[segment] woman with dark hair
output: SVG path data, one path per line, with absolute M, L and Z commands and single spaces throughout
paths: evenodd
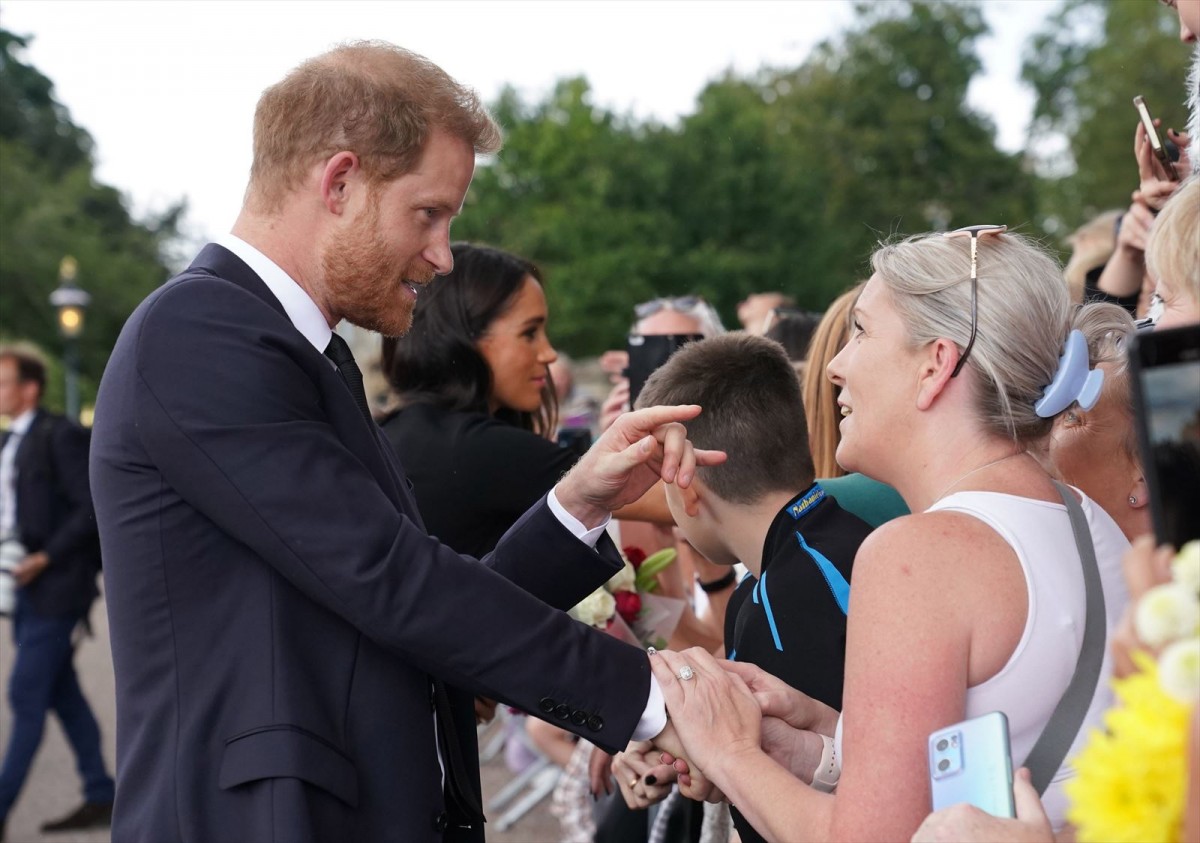
M 398 408 L 381 423 L 410 477 L 421 514 L 430 533 L 460 552 L 480 557 L 490 551 L 509 527 L 559 479 L 575 460 L 575 454 L 552 442 L 558 406 L 547 366 L 557 358 L 546 334 L 547 307 L 536 265 L 495 248 L 458 242 L 452 246 L 454 270 L 427 288 L 416 303 L 411 330 L 401 338 L 383 340 L 382 368 L 397 397 Z

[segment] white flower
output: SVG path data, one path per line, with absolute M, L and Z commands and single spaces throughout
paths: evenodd
M 1200 602 L 1195 591 L 1173 582 L 1156 586 L 1148 591 L 1138 603 L 1134 619 L 1136 632 L 1140 640 L 1152 648 L 1158 648 L 1171 641 L 1195 634 L 1200 627 Z
M 615 599 L 603 588 L 599 588 L 571 609 L 568 613 L 575 619 L 592 626 L 603 629 L 614 613 L 616 608 Z
M 633 566 L 627 561 L 625 561 L 623 567 L 620 571 L 607 581 L 605 587 L 611 594 L 620 591 L 635 591 L 636 572 Z
M 1200 700 L 1200 637 L 1192 637 L 1170 644 L 1163 652 L 1159 660 L 1159 674 L 1162 687 L 1170 694 L 1185 704 L 1191 704 Z
M 1172 577 L 1175 582 L 1189 589 L 1193 595 L 1200 597 L 1200 540 L 1193 540 L 1184 545 L 1171 563 Z

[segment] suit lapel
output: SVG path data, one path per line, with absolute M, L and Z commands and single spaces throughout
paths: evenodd
M 315 368 L 319 373 L 319 384 L 330 411 L 330 420 L 342 441 L 374 475 L 380 487 L 400 510 L 411 516 L 417 512 L 415 502 L 408 491 L 407 480 L 392 454 L 389 443 L 382 441 L 378 425 L 366 423 L 352 395 L 336 370 L 322 353 L 314 348 L 297 329 L 296 336 L 299 343 L 321 361 Z M 205 246 L 190 265 L 189 271 L 214 276 L 240 286 L 263 300 L 279 313 L 284 320 L 290 321 L 283 306 L 259 276 L 237 256 L 220 245 L 210 243 Z

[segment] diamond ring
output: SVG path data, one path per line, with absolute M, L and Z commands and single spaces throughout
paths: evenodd
M 685 664 L 680 670 L 677 677 L 682 681 L 688 681 L 694 678 L 695 673 L 691 667 Z

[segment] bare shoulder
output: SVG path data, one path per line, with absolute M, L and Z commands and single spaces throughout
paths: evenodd
M 855 560 L 852 593 L 863 602 L 879 599 L 894 605 L 899 598 L 919 613 L 922 607 L 931 603 L 946 605 L 948 596 L 964 597 L 969 591 L 973 595 L 990 587 L 991 576 L 979 574 L 990 569 L 1006 569 L 1010 560 L 1015 563 L 1013 552 L 1005 540 L 983 521 L 963 513 L 939 511 L 909 515 L 889 522 L 872 532 L 861 546 Z M 971 605 L 972 600 L 959 605 Z

